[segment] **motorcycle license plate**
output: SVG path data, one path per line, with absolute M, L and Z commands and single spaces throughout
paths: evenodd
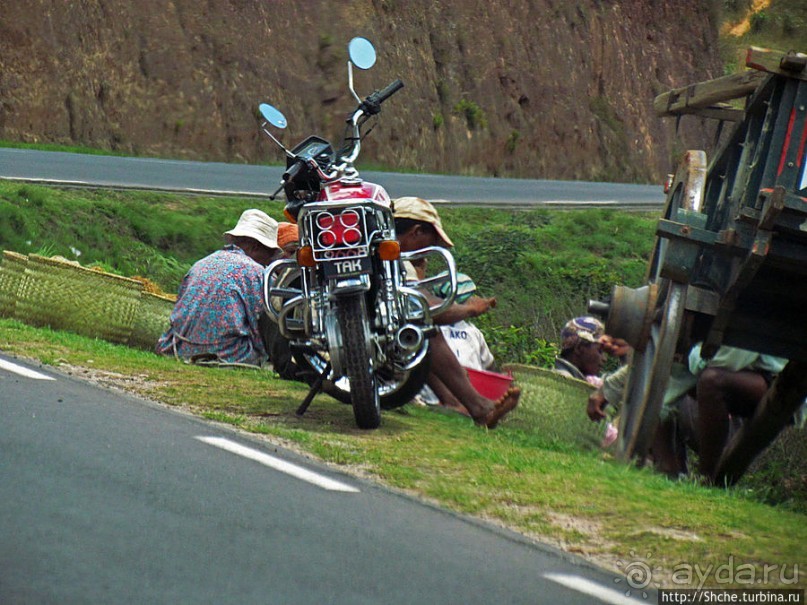
M 338 278 L 370 273 L 372 269 L 371 260 L 368 256 L 353 258 L 344 258 L 321 263 L 326 278 Z

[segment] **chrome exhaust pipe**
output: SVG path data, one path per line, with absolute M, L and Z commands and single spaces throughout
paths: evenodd
M 424 338 L 422 329 L 412 324 L 406 324 L 398 330 L 395 337 L 397 345 L 403 349 L 409 351 L 414 351 L 420 348 L 423 342 Z

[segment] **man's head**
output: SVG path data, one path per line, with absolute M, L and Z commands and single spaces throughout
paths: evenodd
M 452 247 L 453 243 L 443 229 L 440 218 L 434 206 L 425 200 L 415 197 L 402 197 L 393 201 L 393 211 L 397 237 L 403 251 L 411 251 L 430 246 Z
M 582 316 L 568 321 L 561 331 L 561 356 L 574 365 L 585 375 L 598 375 L 602 368 L 604 357 L 600 340 L 604 333 L 604 326 L 598 319 L 588 316 Z
M 294 257 L 299 245 L 299 230 L 296 224 L 285 222 L 279 222 L 278 227 L 277 240 L 279 248 L 283 251 L 283 255 L 288 258 Z
M 266 266 L 280 255 L 280 251 L 277 240 L 278 223 L 261 210 L 255 209 L 249 209 L 243 212 L 238 222 L 234 228 L 224 233 L 228 242 L 238 246 L 255 261 Z

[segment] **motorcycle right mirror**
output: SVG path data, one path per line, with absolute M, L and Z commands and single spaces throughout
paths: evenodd
M 349 54 L 351 62 L 358 68 L 364 70 L 370 69 L 376 63 L 376 53 L 373 44 L 365 38 L 361 37 L 356 37 L 351 40 L 348 46 Z
M 284 115 L 279 110 L 272 106 L 262 102 L 259 106 L 259 112 L 268 123 L 280 129 L 285 129 L 287 125 L 287 121 Z

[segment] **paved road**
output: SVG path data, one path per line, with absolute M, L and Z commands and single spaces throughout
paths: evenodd
M 69 153 L 0 148 L 0 177 L 47 182 L 65 182 L 79 185 L 203 192 L 230 193 L 236 195 L 265 197 L 272 193 L 280 182 L 282 169 L 278 167 L 89 155 Z M 546 206 L 550 207 L 595 206 L 638 208 L 662 208 L 664 201 L 662 186 L 521 179 L 504 179 L 418 174 L 404 174 L 368 171 L 361 174 L 365 179 L 382 184 L 393 198 L 408 195 L 416 195 L 431 200 L 445 200 L 456 203 L 508 206 Z
M 440 510 L 337 472 L 239 433 L 44 369 L 0 357 L 0 598 L 1 604 L 178 603 L 385 603 L 481 603 L 644 603 L 615 589 L 614 576 L 589 567 L 583 562 L 527 542 L 514 534 Z

